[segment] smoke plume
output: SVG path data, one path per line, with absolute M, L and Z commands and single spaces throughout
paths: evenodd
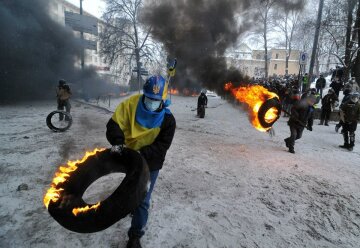
M 255 1 L 249 0 L 179 0 L 175 1 L 161 0 L 152 1 L 148 0 L 144 8 L 142 15 L 142 21 L 146 24 L 152 27 L 152 35 L 164 44 L 170 57 L 175 57 L 179 60 L 175 83 L 177 87 L 184 88 L 197 88 L 204 87 L 221 92 L 224 84 L 228 81 L 240 82 L 244 79 L 240 72 L 234 68 L 227 68 L 226 61 L 223 55 L 227 48 L 233 45 L 237 42 L 239 37 L 252 27 L 257 16 L 252 5 Z M 298 8 L 298 0 L 289 1 L 279 0 L 280 3 L 285 4 L 289 8 Z
M 83 71 L 74 67 L 75 62 L 79 59 L 81 48 L 80 41 L 75 38 L 71 30 L 64 27 L 51 19 L 49 11 L 49 0 L 0 0 L 0 81 L 1 85 L 0 98 L 0 102 L 14 102 L 26 100 L 36 100 L 50 98 L 54 98 L 55 94 L 55 89 L 59 79 L 64 79 L 68 82 L 75 93 L 79 88 L 80 82 L 86 84 L 87 94 L 94 94 L 101 89 L 101 81 L 96 75 L 95 71 L 90 68 Z

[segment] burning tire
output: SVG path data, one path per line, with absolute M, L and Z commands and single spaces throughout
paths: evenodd
M 52 112 L 47 116 L 46 121 L 47 126 L 53 131 L 56 132 L 63 132 L 67 130 L 71 127 L 72 123 L 72 116 L 68 113 L 64 111 L 58 110 Z M 53 124 L 53 120 L 56 114 L 65 116 L 65 122 L 64 121 L 61 123 L 66 123 L 64 124 L 66 125 L 60 124 L 62 125 L 57 125 Z
M 258 112 L 258 119 L 260 123 L 263 128 L 270 128 L 279 118 L 281 114 L 281 104 L 278 98 L 273 98 L 266 100 L 261 106 Z M 273 113 L 270 119 L 267 114 L 269 112 Z
M 123 155 L 111 154 L 109 149 L 104 150 L 99 152 L 95 151 L 93 155 L 88 156 L 85 161 L 77 163 L 74 171 L 60 167 L 59 173 L 69 172 L 68 177 L 64 175 L 65 181 L 61 182 L 54 186 L 55 177 L 51 188 L 50 188 L 45 196 L 44 201 L 45 205 L 48 205 L 48 210 L 51 216 L 61 225 L 69 230 L 80 233 L 89 233 L 101 231 L 109 227 L 132 212 L 139 205 L 146 195 L 149 179 L 149 172 L 147 164 L 141 155 L 137 152 L 133 150 L 125 148 Z M 95 181 L 101 177 L 114 172 L 121 172 L 127 174 L 116 190 L 105 200 L 93 205 L 85 203 L 82 197 L 87 188 Z M 53 196 L 54 192 L 58 194 L 55 200 Z M 63 202 L 68 202 L 65 206 Z

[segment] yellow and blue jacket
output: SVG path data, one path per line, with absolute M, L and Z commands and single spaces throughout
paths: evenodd
M 170 146 L 175 133 L 176 123 L 175 119 L 169 109 L 163 108 L 157 112 L 152 112 L 145 109 L 143 102 L 143 94 L 132 96 L 119 104 L 110 120 L 107 124 L 106 136 L 111 145 L 118 145 L 125 144 L 127 147 L 140 152 L 146 160 L 151 171 L 157 170 L 161 169 L 165 159 L 166 153 Z

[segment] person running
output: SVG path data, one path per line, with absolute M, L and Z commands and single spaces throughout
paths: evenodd
M 312 131 L 313 121 L 314 104 L 316 103 L 316 97 L 313 95 L 311 95 L 306 97 L 295 103 L 291 110 L 291 115 L 289 119 L 288 123 L 290 130 L 290 137 L 284 139 L 286 147 L 288 148 L 290 153 L 295 153 L 294 147 L 295 141 L 301 138 L 303 131 L 305 127 L 310 131 Z

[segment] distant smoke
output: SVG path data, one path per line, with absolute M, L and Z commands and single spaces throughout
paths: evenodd
M 178 0 L 174 1 L 164 0 L 158 0 L 154 1 L 148 0 L 143 11 L 142 21 L 152 27 L 152 33 L 155 38 L 164 43 L 169 55 L 178 59 L 178 66 L 176 78 L 176 83 L 179 88 L 199 88 L 202 86 L 211 89 L 221 91 L 223 84 L 229 80 L 239 82 L 243 80 L 240 72 L 235 69 L 227 69 L 226 61 L 223 56 L 227 48 L 235 44 L 241 34 L 248 30 L 254 25 L 254 21 L 257 17 L 256 14 L 250 12 L 253 0 Z M 295 8 L 299 7 L 299 0 L 287 1 L 283 0 L 281 4 L 285 4 L 289 8 Z
M 75 92 L 81 81 L 86 84 L 87 94 L 98 94 L 104 85 L 92 69 L 86 69 L 84 72 L 74 67 L 74 63 L 79 57 L 81 49 L 79 40 L 75 39 L 73 33 L 51 19 L 49 15 L 49 0 L 0 0 L 0 82 L 1 86 L 0 95 L 0 102 L 10 102 L 28 100 L 36 100 L 48 98 L 55 96 L 55 88 L 59 79 L 63 78 L 68 81 Z

